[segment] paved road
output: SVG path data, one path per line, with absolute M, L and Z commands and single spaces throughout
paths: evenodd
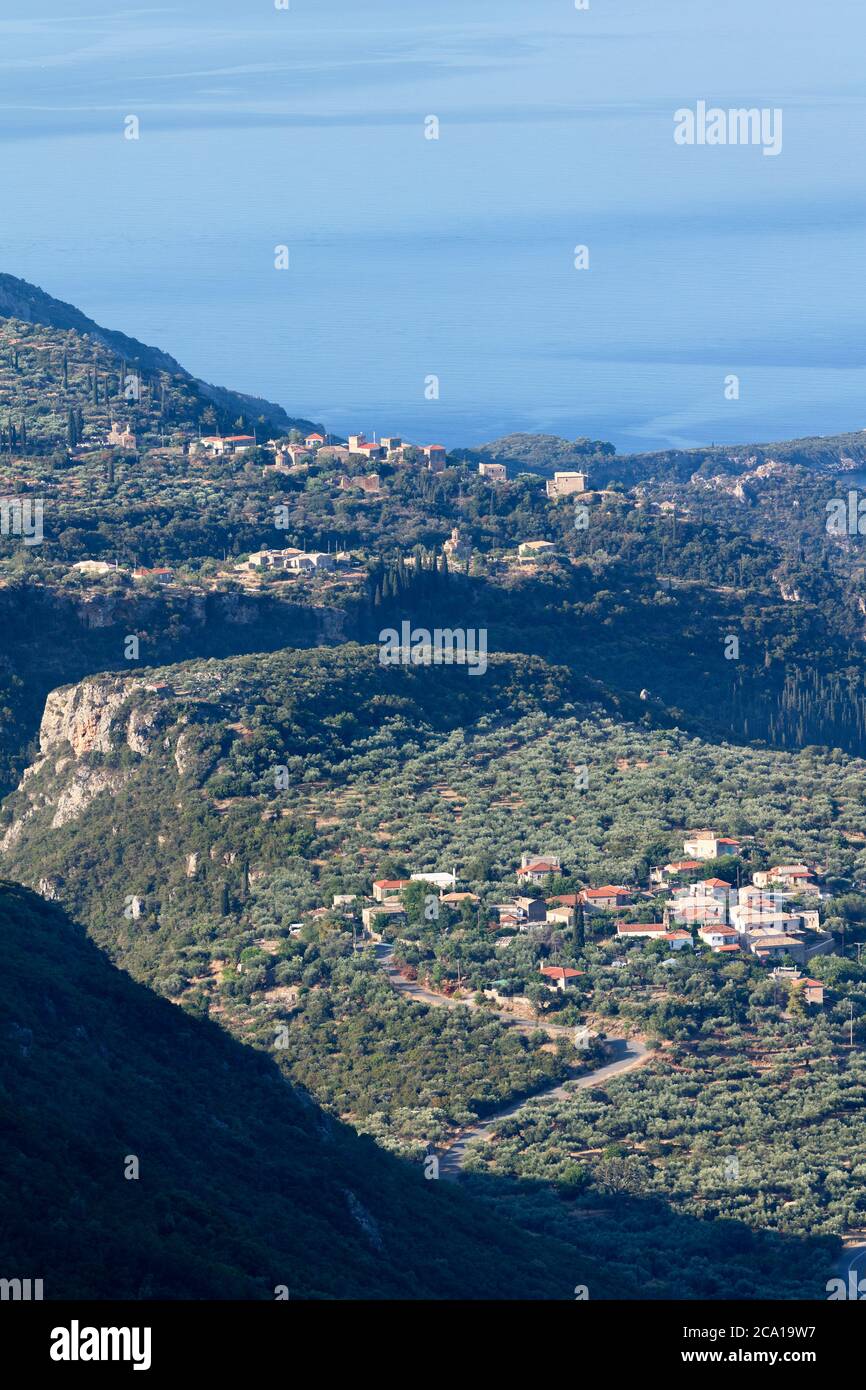
M 439 1171 L 442 1178 L 456 1178 L 465 1165 L 468 1146 L 478 1141 L 489 1140 L 493 1129 L 504 1119 L 514 1115 L 537 1100 L 566 1100 L 575 1090 L 593 1087 L 644 1063 L 651 1054 L 644 1044 L 634 1038 L 628 1039 L 609 1039 L 608 1045 L 613 1054 L 611 1061 L 592 1071 L 554 1085 L 527 1098 L 506 1105 L 468 1129 L 461 1131 L 456 1141 L 439 1155 Z
M 468 1146 L 477 1141 L 489 1139 L 492 1131 L 500 1121 L 516 1114 L 530 1103 L 540 1099 L 565 1100 L 574 1090 L 592 1087 L 643 1064 L 651 1054 L 645 1045 L 635 1038 L 608 1039 L 611 1060 L 595 1070 L 552 1085 L 547 1089 L 502 1107 L 475 1125 L 460 1132 L 455 1142 L 439 1154 L 439 1171 L 442 1178 L 456 1179 L 465 1164 Z M 374 948 L 377 960 L 386 972 L 395 989 L 416 1001 L 439 1007 L 457 1007 L 459 1001 L 447 998 L 401 976 L 393 965 L 394 947 L 387 942 L 377 942 Z M 556 1025 L 531 1023 L 500 1011 L 490 1011 L 507 1025 L 532 1033 L 540 1028 L 551 1035 L 573 1036 L 574 1029 Z
M 414 1001 L 436 1007 L 456 1008 L 460 1006 L 477 1009 L 473 999 L 454 999 L 426 988 L 417 982 L 407 980 L 398 972 L 393 963 L 394 948 L 391 943 L 380 941 L 375 943 L 374 950 L 377 961 L 385 970 L 392 985 L 398 992 Z M 483 1010 L 485 1017 L 496 1017 L 505 1025 L 527 1034 L 543 1031 L 554 1040 L 560 1036 L 572 1039 L 575 1031 L 574 1027 L 553 1024 L 543 1021 L 535 1022 L 505 1011 L 484 1006 Z

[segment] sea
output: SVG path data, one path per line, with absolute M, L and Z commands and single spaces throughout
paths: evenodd
M 0 269 L 32 281 L 106 325 L 163 348 L 205 380 L 267 397 L 337 433 L 398 434 L 414 442 L 471 446 L 516 430 L 611 440 L 621 452 L 778 439 L 866 428 L 866 181 L 865 5 L 856 0 L 530 0 L 181 0 L 121 5 L 108 0 L 1 0 L 0 5 Z M 749 143 L 677 144 L 677 113 L 699 105 L 779 113 L 780 149 Z

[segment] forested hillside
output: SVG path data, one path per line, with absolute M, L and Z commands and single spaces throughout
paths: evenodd
M 312 428 L 311 421 L 290 419 L 283 408 L 267 401 L 204 383 L 187 372 L 168 354 L 115 331 L 102 328 L 77 309 L 10 275 L 0 275 L 0 452 L 48 454 L 79 444 L 102 442 L 114 420 L 123 424 L 144 441 L 163 442 L 176 430 L 260 429 L 263 437 L 295 427 Z
M 277 407 L 196 382 L 168 355 L 106 330 L 23 282 L 0 276 L 0 480 L 8 494 L 0 530 L 0 871 L 18 883 L 0 887 L 7 1031 L 0 1028 L 9 1183 L 24 1195 L 0 1226 L 0 1251 L 14 1266 L 43 1269 L 48 1296 L 272 1298 L 278 1285 L 301 1297 L 567 1297 L 584 1282 L 594 1298 L 820 1297 L 841 1236 L 866 1224 L 856 1137 L 866 1094 L 859 1054 L 866 1032 L 866 797 L 866 582 L 854 471 L 866 458 L 860 436 L 621 458 L 605 441 L 519 434 L 428 461 L 418 448 L 334 447 Z M 807 865 L 821 899 L 794 896 L 818 1005 L 752 955 L 719 955 L 690 931 L 684 952 L 618 930 L 668 921 L 658 873 L 702 824 L 737 849 L 697 867 L 722 897 L 774 865 Z M 382 662 L 386 632 L 404 627 L 479 637 L 484 666 Z M 471 1149 L 461 1188 L 424 1178 L 424 1164 L 484 1119 L 492 1141 Z M 613 1040 L 640 1040 L 640 1068 L 595 1084 Z M 588 887 L 630 884 L 624 908 L 572 913 Z M 522 856 L 557 856 L 542 885 L 518 877 Z M 558 498 L 553 473 L 587 473 L 587 489 Z M 39 536 L 10 523 L 24 503 L 39 505 Z M 440 896 L 410 874 L 442 874 L 462 891 Z M 397 894 L 391 918 L 374 905 L 374 882 Z M 140 1179 L 122 1177 L 127 1155 L 141 1159 Z M 827 526 L 842 498 L 851 525 Z M 531 930 L 511 909 L 538 910 Z
M 11 1276 L 43 1278 L 45 1298 L 535 1298 L 569 1298 L 575 1279 L 589 1280 L 602 1298 L 633 1290 L 595 1260 L 585 1260 L 566 1239 L 539 1239 L 448 1184 L 424 1182 L 420 1166 L 411 1169 L 332 1119 L 288 1085 L 271 1058 L 238 1044 L 213 1023 L 188 1017 L 116 969 L 59 910 L 12 884 L 0 884 L 0 933 L 4 963 L 0 987 L 0 1106 L 0 1260 Z

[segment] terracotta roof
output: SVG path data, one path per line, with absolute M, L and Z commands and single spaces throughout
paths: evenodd
M 540 973 L 545 976 L 552 979 L 570 979 L 582 976 L 586 972 L 567 967 L 551 966 L 541 968 Z

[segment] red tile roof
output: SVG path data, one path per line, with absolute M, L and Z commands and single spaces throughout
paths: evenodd
M 565 980 L 580 977 L 586 973 L 575 969 L 567 967 L 553 966 L 541 967 L 540 973 L 545 976 L 551 979 L 561 979 Z

